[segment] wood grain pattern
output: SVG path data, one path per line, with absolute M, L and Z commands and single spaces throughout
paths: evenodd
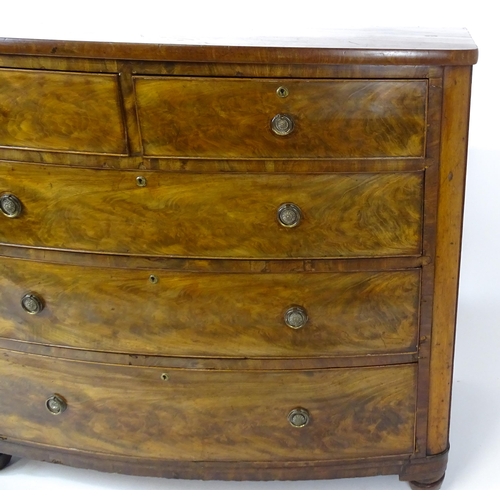
M 180 78 L 136 77 L 134 81 L 144 152 L 145 156 L 228 158 L 301 158 L 423 157 L 425 145 L 427 85 L 426 80 L 319 80 L 314 81 L 285 79 L 281 80 Z M 271 131 L 270 120 L 278 113 L 290 115 L 295 123 L 294 131 L 288 136 L 277 136 Z M 289 96 L 283 99 L 276 94 L 277 88 L 283 85 L 289 90 Z
M 33 460 L 39 460 L 88 469 L 92 469 L 114 473 L 133 475 L 182 479 L 213 480 L 229 480 L 238 481 L 245 480 L 258 481 L 312 479 L 329 479 L 349 477 L 360 477 L 380 474 L 397 475 L 409 460 L 407 454 L 358 460 L 348 459 L 344 460 L 284 461 L 253 462 L 245 461 L 188 461 L 153 459 L 143 457 L 139 460 L 135 457 L 63 449 L 17 440 L 0 440 L 0 449 L 15 456 L 21 456 Z
M 167 44 L 164 37 L 161 43 L 132 43 L 18 39 L 0 38 L 0 52 L 5 54 L 50 55 L 55 58 L 62 57 L 107 59 L 127 59 L 204 62 L 248 62 L 274 64 L 280 63 L 303 64 L 341 64 L 420 65 L 424 64 L 445 65 L 471 65 L 477 61 L 478 49 L 466 29 L 445 28 L 428 30 L 419 28 L 413 30 L 397 29 L 336 29 L 330 35 L 310 38 L 290 37 L 277 37 L 250 39 L 233 39 L 220 40 L 211 46 L 206 39 L 190 45 L 177 43 Z
M 330 357 L 323 356 L 313 357 L 198 357 L 159 355 L 144 355 L 83 350 L 72 347 L 62 347 L 38 344 L 0 337 L 0 348 L 20 352 L 36 354 L 58 358 L 109 364 L 123 364 L 131 366 L 141 366 L 188 369 L 229 370 L 308 370 L 331 368 L 343 368 L 373 366 L 386 366 L 419 362 L 418 352 L 400 353 L 390 353 L 369 355 L 341 355 Z
M 431 455 L 441 453 L 448 447 L 455 334 L 462 228 L 467 152 L 470 93 L 472 72 L 472 68 L 446 68 L 443 83 L 443 117 L 439 180 L 439 198 L 437 216 L 437 231 L 434 297 L 431 345 L 427 452 Z
M 328 64 L 276 64 L 270 65 L 258 63 L 217 63 L 174 61 L 155 61 L 107 59 L 98 59 L 66 57 L 15 55 L 4 54 L 0 52 L 0 66 L 8 68 L 21 68 L 42 70 L 73 71 L 97 73 L 121 73 L 128 67 L 137 75 L 219 76 L 223 77 L 302 78 L 427 78 L 434 75 L 440 68 L 424 65 L 419 66 L 411 65 L 390 66 L 386 65 L 360 65 L 356 66 L 345 64 L 332 65 Z
M 330 37 L 246 42 L 245 46 L 140 44 L 0 39 L 0 192 L 18 195 L 24 208 L 19 219 L 0 218 L 0 453 L 130 474 L 211 479 L 314 479 L 393 473 L 425 490 L 441 483 L 446 467 L 471 71 L 478 49 L 465 30 L 338 30 Z M 300 225 L 290 230 L 279 225 L 275 211 L 281 203 L 296 203 L 304 213 Z M 304 305 L 310 318 L 305 327 L 296 331 L 284 326 L 283 313 L 291 305 Z M 269 120 L 277 113 L 291 114 L 296 124 L 293 134 L 275 138 Z M 19 299 L 28 290 L 42 296 L 46 308 L 37 316 L 28 316 L 20 307 Z M 312 423 L 302 429 L 291 428 L 286 419 L 289 410 L 300 406 L 309 409 Z M 53 392 L 65 396 L 70 408 L 58 418 L 49 414 L 43 404 Z M 275 94 L 279 84 L 291 91 L 284 100 Z M 135 185 L 138 175 L 146 177 L 146 188 Z
M 94 74 L 0 69 L 0 147 L 9 147 L 42 150 L 127 154 L 127 144 L 121 109 L 121 99 L 116 75 L 98 75 Z
M 43 264 L 9 259 L 0 259 L 0 336 L 30 342 L 102 351 L 171 356 L 292 357 L 363 355 L 416 352 L 420 274 L 418 270 L 380 273 L 210 274 L 180 273 L 153 271 L 158 283 L 151 283 L 149 270 L 117 270 Z M 296 331 L 286 326 L 283 315 L 292 304 L 306 308 L 309 318 L 305 326 Z M 37 293 L 45 302 L 45 309 L 35 316 L 28 315 L 20 306 L 20 298 L 28 291 Z
M 168 381 L 162 381 L 160 369 L 104 365 L 68 361 L 3 351 L 0 355 L 0 386 L 4 401 L 10 403 L 1 407 L 2 434 L 8 437 L 59 447 L 131 456 L 183 460 L 284 460 L 297 461 L 380 456 L 413 452 L 413 419 L 415 403 L 415 365 L 310 371 L 228 371 L 204 371 L 170 370 Z M 305 407 L 311 415 L 310 424 L 303 428 L 292 428 L 286 416 L 295 407 Z M 57 417 L 45 410 L 45 400 L 54 393 L 59 394 L 67 401 L 68 410 Z
M 23 214 L 17 219 L 0 218 L 0 243 L 126 254 L 228 258 L 308 258 L 417 255 L 421 252 L 423 173 L 355 174 L 258 176 L 234 174 L 175 174 L 113 171 L 31 166 L 11 163 L 0 165 L 0 192 L 13 192 L 23 203 Z M 276 213 L 279 206 L 288 202 L 296 203 L 303 211 L 303 221 L 296 228 L 285 228 L 278 223 Z M 136 175 L 144 175 L 148 186 L 141 188 L 136 185 Z
M 420 268 L 429 265 L 431 261 L 430 256 L 410 257 L 389 257 L 381 259 L 365 258 L 328 260 L 320 259 L 287 260 L 283 259 L 272 260 L 212 259 L 147 257 L 109 254 L 98 254 L 33 248 L 27 247 L 0 245 L 0 256 L 32 260 L 45 263 L 66 264 L 95 267 L 105 267 L 127 269 L 144 269 L 151 270 L 158 269 L 202 273 L 294 273 L 303 272 L 316 273 L 370 271 L 388 271 Z

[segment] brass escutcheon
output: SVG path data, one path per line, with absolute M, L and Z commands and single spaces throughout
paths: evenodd
M 284 98 L 288 96 L 289 94 L 289 92 L 287 88 L 283 86 L 281 86 L 277 88 L 276 92 L 279 97 Z
M 136 182 L 137 186 L 141 187 L 145 187 L 147 185 L 147 181 L 145 177 L 141 176 L 137 176 L 139 177 L 136 177 Z

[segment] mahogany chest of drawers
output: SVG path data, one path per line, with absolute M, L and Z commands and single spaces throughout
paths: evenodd
M 465 30 L 431 31 L 342 31 L 322 40 L 272 41 L 264 46 L 167 45 L 0 39 L 0 454 L 2 467 L 12 455 L 127 474 L 206 479 L 310 479 L 396 474 L 417 488 L 439 488 L 446 465 L 471 74 L 478 50 Z

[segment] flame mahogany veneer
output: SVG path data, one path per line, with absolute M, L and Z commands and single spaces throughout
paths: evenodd
M 416 488 L 435 489 L 441 485 L 446 467 L 471 77 L 478 50 L 465 30 L 338 30 L 330 38 L 253 40 L 197 45 L 0 39 L 0 469 L 7 465 L 11 455 L 112 472 L 150 476 L 231 480 L 318 479 L 395 474 Z

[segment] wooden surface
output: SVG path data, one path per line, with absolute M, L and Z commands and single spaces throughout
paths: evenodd
M 443 86 L 443 121 L 441 153 L 441 165 L 439 182 L 440 192 L 437 216 L 436 268 L 435 277 L 432 331 L 429 398 L 428 435 L 427 450 L 429 454 L 437 454 L 443 452 L 448 446 L 451 398 L 452 371 L 453 365 L 460 257 L 467 153 L 470 89 L 472 72 L 471 68 L 449 68 L 445 70 Z
M 30 342 L 102 351 L 171 356 L 296 357 L 385 354 L 390 353 L 416 352 L 420 275 L 418 271 L 346 273 L 228 274 L 211 274 L 177 273 L 153 270 L 158 282 L 154 284 L 150 282 L 151 271 L 52 265 L 2 259 L 0 263 L 0 336 Z M 306 308 L 309 318 L 305 326 L 295 331 L 284 323 L 284 313 L 292 304 Z M 27 314 L 19 302 L 26 291 L 36 292 L 43 300 L 46 308 L 35 316 Z
M 0 243 L 128 254 L 228 258 L 308 258 L 419 255 L 421 251 L 423 173 L 309 175 L 297 177 L 292 175 L 266 176 L 244 175 L 168 174 L 157 172 L 122 172 L 114 170 L 91 170 L 37 166 L 9 163 L 0 166 L 0 190 L 17 195 L 23 204 L 23 215 L 14 219 L 0 218 Z M 296 228 L 281 227 L 277 219 L 277 210 L 282 203 L 295 203 L 302 210 L 303 220 Z M 137 187 L 136 175 L 144 175 L 147 187 Z
M 329 36 L 310 38 L 236 38 L 207 40 L 202 39 L 183 44 L 183 40 L 169 39 L 163 32 L 161 38 L 152 39 L 150 43 L 124 43 L 81 41 L 0 39 L 0 52 L 10 54 L 50 55 L 54 57 L 64 57 L 184 61 L 201 62 L 240 62 L 314 64 L 402 64 L 470 65 L 477 62 L 477 47 L 466 29 L 441 28 L 387 29 L 337 29 Z M 230 51 L 227 46 L 234 46 Z M 104 38 L 110 34 L 103 33 Z
M 117 76 L 109 75 L 81 74 L 55 72 L 0 69 L 0 148 L 5 147 L 25 148 L 29 149 L 123 154 L 127 152 L 125 131 L 123 124 Z
M 112 128 L 118 130 L 120 126 L 126 130 L 124 141 L 124 153 L 96 152 L 83 151 L 78 139 L 81 118 L 86 116 L 86 110 L 76 116 L 71 116 L 71 103 L 66 106 L 66 114 L 57 115 L 59 110 L 45 107 L 45 116 L 37 116 L 38 106 L 28 102 L 36 119 L 34 123 L 30 114 L 25 125 L 35 125 L 44 138 L 47 132 L 49 145 L 60 149 L 31 149 L 34 136 L 23 136 L 29 147 L 19 146 L 0 147 L 0 160 L 24 161 L 99 168 L 154 169 L 182 171 L 301 172 L 401 170 L 421 169 L 426 166 L 424 157 L 399 157 L 393 155 L 415 148 L 415 144 L 404 145 L 404 139 L 409 134 L 401 120 L 401 112 L 409 119 L 410 115 L 405 110 L 405 103 L 398 103 L 394 110 L 384 110 L 384 117 L 399 128 L 394 131 L 374 115 L 375 107 L 380 114 L 382 107 L 364 98 L 364 113 L 370 115 L 373 120 L 356 120 L 356 95 L 349 96 L 350 108 L 344 107 L 340 123 L 346 125 L 348 117 L 351 134 L 347 137 L 335 116 L 335 110 L 329 105 L 329 121 L 322 120 L 301 111 L 301 115 L 310 125 L 297 130 L 290 136 L 277 141 L 270 129 L 270 117 L 257 116 L 253 131 L 248 127 L 242 131 L 250 137 L 254 134 L 253 149 L 262 150 L 258 140 L 270 134 L 274 136 L 267 143 L 267 151 L 276 156 L 265 161 L 239 162 L 222 149 L 223 159 L 204 161 L 167 157 L 150 157 L 144 155 L 139 129 L 136 98 L 134 91 L 134 75 L 191 76 L 197 81 L 208 81 L 201 76 L 222 77 L 218 82 L 239 80 L 260 83 L 267 81 L 307 81 L 319 86 L 322 80 L 371 82 L 371 87 L 379 87 L 386 83 L 390 88 L 405 81 L 415 84 L 414 79 L 423 84 L 431 76 L 440 75 L 441 69 L 422 66 L 390 66 L 306 65 L 291 64 L 271 65 L 240 63 L 197 64 L 186 62 L 167 62 L 129 61 L 6 55 L 0 54 L 0 66 L 13 69 L 20 66 L 34 71 L 23 71 L 35 75 L 55 75 L 60 81 L 62 75 L 72 75 L 73 79 L 89 74 L 102 74 L 117 81 L 119 89 L 117 97 L 122 115 L 122 125 L 116 120 Z M 312 138 L 330 154 L 346 153 L 359 157 L 355 160 L 328 161 L 309 155 L 315 161 L 306 163 L 297 158 L 284 160 L 273 153 L 273 147 L 287 147 L 295 142 L 302 149 L 304 133 Z M 361 158 L 352 147 L 354 143 L 368 151 L 357 135 L 365 139 L 370 136 L 371 144 L 368 153 L 385 150 L 385 157 Z M 426 150 L 433 145 L 432 136 L 436 136 L 436 115 L 434 111 L 427 116 Z M 324 126 L 331 129 L 337 127 L 335 134 L 325 140 Z M 254 97 L 268 107 L 269 99 L 254 92 Z M 151 134 L 173 132 L 163 127 L 161 131 L 153 124 Z M 9 119 L 22 112 L 22 107 L 10 110 Z M 248 116 L 256 103 L 250 103 L 242 112 Z M 412 140 L 423 141 L 424 131 L 419 128 L 420 140 L 417 133 Z M 96 150 L 105 138 L 93 138 Z M 194 135 L 199 134 L 196 128 L 204 125 L 198 122 L 194 127 Z M 237 116 L 228 132 L 240 122 Z M 224 113 L 234 113 L 233 109 L 224 109 Z M 220 123 L 228 129 L 227 122 L 222 119 Z M 59 134 L 63 125 L 66 136 Z M 218 105 L 205 99 L 207 105 Z M 283 151 L 285 157 L 290 158 L 290 153 Z M 320 108 L 318 117 L 325 114 Z M 99 122 L 96 129 L 104 127 Z M 174 81 L 185 81 L 185 77 Z M 200 100 L 199 94 L 193 101 Z M 365 131 L 361 126 L 362 121 L 365 125 Z M 381 135 L 384 130 L 388 137 Z M 430 87 L 431 95 L 435 87 Z M 415 103 L 410 107 L 415 111 Z M 319 133 L 319 141 L 314 135 Z M 183 154 L 193 154 L 184 150 Z M 344 138 L 349 140 L 342 145 Z M 158 114 L 156 107 L 152 112 Z M 380 99 L 389 99 L 379 95 Z M 373 121 L 377 126 L 369 125 Z M 277 110 L 272 110 L 273 117 Z
M 243 372 L 169 370 L 169 380 L 161 380 L 161 369 L 80 363 L 2 351 L 0 355 L 0 385 L 3 397 L 10 404 L 1 406 L 2 433 L 16 439 L 66 448 L 144 457 L 183 460 L 313 460 L 391 455 L 412 452 L 415 397 L 415 365 L 301 372 L 293 371 Z M 297 407 L 307 408 L 311 419 L 305 428 L 293 428 L 287 420 L 288 412 Z M 67 401 L 68 409 L 55 417 L 45 409 L 45 400 L 54 393 L 60 395 Z M 54 360 L 57 365 L 58 376 L 54 378 Z
M 224 158 L 305 158 L 422 157 L 424 152 L 426 123 L 427 82 L 423 80 L 392 81 L 388 80 L 280 80 L 192 78 L 154 78 L 136 77 L 134 81 L 144 154 L 148 156 Z M 293 119 L 294 129 L 288 136 L 278 136 L 271 131 L 271 119 L 278 114 L 286 114 Z M 279 97 L 276 92 L 279 86 L 285 86 L 289 93 L 287 97 Z
M 227 44 L 132 44 L 0 39 L 0 120 L 0 193 L 15 193 L 24 208 L 19 219 L 0 218 L 0 399 L 10 404 L 0 404 L 0 452 L 123 473 L 211 479 L 291 479 L 396 474 L 422 488 L 436 485 L 445 473 L 447 449 L 471 65 L 477 60 L 477 48 L 465 30 L 338 31 L 327 38 Z M 297 203 L 304 217 L 296 228 L 280 226 L 275 212 L 282 203 Z M 290 305 L 305 306 L 310 321 L 296 331 L 284 325 L 283 314 Z M 274 137 L 269 122 L 278 112 L 292 115 L 296 129 L 287 137 Z M 312 412 L 310 425 L 294 430 L 285 419 L 290 409 L 301 406 Z M 30 317 L 19 306 L 25 292 L 39 293 L 46 309 Z M 44 409 L 45 399 L 57 391 L 70 405 L 65 413 L 55 418 Z M 278 98 L 276 87 L 286 85 L 290 96 Z M 136 185 L 137 175 L 145 178 L 146 187 Z

